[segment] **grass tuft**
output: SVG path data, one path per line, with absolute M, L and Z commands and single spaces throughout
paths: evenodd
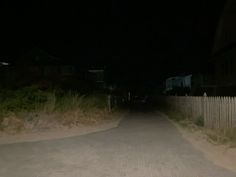
M 26 87 L 18 90 L 1 90 L 0 95 L 1 104 L 0 105 L 0 131 L 11 130 L 20 131 L 26 127 L 30 127 L 31 128 L 49 125 L 59 125 L 57 124 L 72 126 L 82 123 L 83 124 L 92 124 L 102 120 L 108 114 L 107 103 L 106 95 L 82 95 L 77 92 L 57 90 L 51 90 L 43 91 L 34 86 L 30 87 Z
M 183 127 L 187 128 L 188 130 L 193 131 L 200 130 L 206 134 L 210 142 L 214 144 L 229 144 L 231 148 L 232 147 L 236 147 L 236 128 L 229 129 L 225 130 L 216 130 L 204 128 L 204 118 L 201 116 L 198 117 L 194 119 L 188 119 L 187 117 L 180 113 L 181 112 L 165 109 L 163 109 L 161 110 L 167 114 L 169 118 L 173 120 L 179 124 Z

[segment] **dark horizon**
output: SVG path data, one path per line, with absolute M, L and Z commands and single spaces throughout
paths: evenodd
M 206 67 L 207 61 L 211 55 L 219 18 L 225 1 L 216 2 L 212 5 L 213 1 L 198 1 L 190 2 L 186 1 L 180 2 L 160 2 L 156 5 L 153 3 L 147 2 L 142 4 L 137 2 L 128 1 L 118 1 L 114 0 L 109 2 L 81 2 L 77 4 L 40 2 L 25 3 L 21 2 L 15 3 L 6 3 L 4 11 L 1 11 L 5 18 L 3 38 L 1 52 L 1 58 L 6 58 L 14 62 L 17 58 L 33 48 L 38 47 L 68 63 L 95 66 L 105 66 L 121 75 L 120 80 L 127 74 L 133 79 L 139 74 L 148 80 L 159 80 L 165 77 L 177 74 L 202 71 Z M 149 78 L 155 74 L 156 77 Z

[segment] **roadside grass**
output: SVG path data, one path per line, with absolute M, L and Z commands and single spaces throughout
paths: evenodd
M 229 144 L 230 147 L 235 148 L 236 148 L 236 128 L 232 128 L 234 129 L 222 130 L 208 131 L 207 134 L 213 142 L 220 144 Z
M 205 129 L 205 134 L 209 137 L 209 141 L 214 144 L 227 144 L 232 148 L 236 148 L 236 129 L 234 128 L 235 129 L 223 130 L 209 130 Z
M 161 110 L 165 113 L 166 113 L 169 118 L 180 125 L 184 128 L 189 130 L 190 131 L 194 132 L 195 131 L 200 131 L 204 133 L 208 137 L 208 141 L 212 143 L 213 144 L 227 144 L 230 146 L 228 147 L 236 148 L 236 128 L 232 129 L 224 130 L 216 130 L 204 128 L 204 118 L 200 116 L 192 120 L 189 118 L 180 113 L 180 112 L 164 108 L 164 109 Z
M 73 127 L 71 126 L 76 126 L 79 124 L 88 124 L 90 125 L 98 123 L 105 119 L 111 118 L 111 114 L 107 108 L 107 99 L 105 94 L 97 95 L 82 95 L 74 91 L 65 91 L 58 89 L 43 91 L 34 86 L 27 87 L 17 90 L 0 90 L 0 98 L 1 102 L 0 107 L 0 131 L 12 133 L 16 133 L 24 130 L 47 129 L 64 126 Z

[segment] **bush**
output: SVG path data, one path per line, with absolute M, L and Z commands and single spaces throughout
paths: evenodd
M 32 111 L 37 109 L 47 101 L 47 94 L 46 94 L 35 87 L 25 87 L 25 88 L 18 90 L 2 90 L 0 93 L 1 104 L 0 105 L 0 112 L 3 113 L 13 112 L 26 111 Z
M 198 126 L 203 127 L 204 125 L 204 118 L 201 116 L 197 117 L 194 121 L 194 123 Z
M 79 124 L 93 124 L 105 119 L 110 116 L 107 107 L 107 98 L 105 94 L 82 95 L 75 91 L 64 91 L 60 89 L 46 90 L 42 91 L 37 87 L 34 86 L 30 87 L 25 87 L 21 89 L 15 90 L 1 90 L 0 93 L 1 104 L 0 105 L 0 131 L 8 132 L 9 133 L 13 132 L 14 133 L 25 129 L 30 130 L 35 129 L 46 129 L 55 127 L 59 126 L 75 126 Z
M 94 108 L 101 109 L 105 109 L 107 105 L 106 104 L 106 95 L 81 95 L 76 92 L 59 90 L 60 89 L 54 90 L 43 91 L 34 86 L 33 86 L 15 90 L 2 90 L 0 93 L 1 104 L 0 105 L 0 115 L 5 115 L 11 112 L 17 113 L 18 112 L 33 112 L 42 111 L 49 112 L 60 111 L 64 111 L 76 109 L 82 109 L 83 111 L 87 111 Z

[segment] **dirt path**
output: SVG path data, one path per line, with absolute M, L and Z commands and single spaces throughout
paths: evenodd
M 87 177 L 156 177 L 236 177 L 235 173 L 216 165 L 205 157 L 202 153 L 193 147 L 187 140 L 182 137 L 181 133 L 168 121 L 160 115 L 145 113 L 136 113 L 126 117 L 117 128 L 101 132 L 80 136 L 56 140 L 0 145 L 0 176 L 3 177 Z

